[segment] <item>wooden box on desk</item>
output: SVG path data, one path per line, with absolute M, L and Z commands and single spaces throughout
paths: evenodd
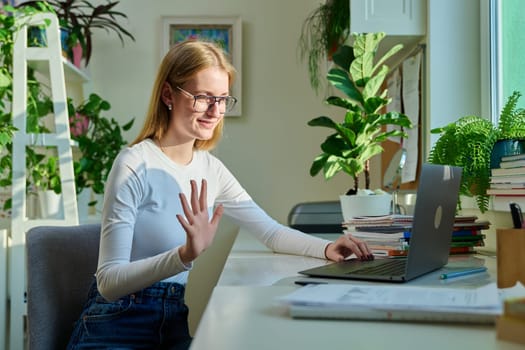
M 510 317 L 503 315 L 498 318 L 496 322 L 497 338 L 503 340 L 523 344 L 525 344 L 525 320 Z
M 525 344 L 525 298 L 511 298 L 504 301 L 504 311 L 502 316 L 497 319 L 497 338 L 508 341 Z
M 496 229 L 497 263 L 497 282 L 498 288 L 505 288 L 514 286 L 518 280 L 525 285 L 525 229 Z

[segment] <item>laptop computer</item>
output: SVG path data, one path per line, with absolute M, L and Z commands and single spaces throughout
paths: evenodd
M 462 168 L 453 166 L 429 164 L 425 163 L 422 168 L 417 194 L 410 241 L 409 250 L 406 258 L 386 259 L 377 259 L 370 261 L 363 261 L 356 259 L 349 259 L 342 262 L 332 263 L 301 271 L 298 273 L 312 277 L 370 280 L 396 282 L 405 282 L 443 267 L 448 261 L 452 234 L 458 197 Z

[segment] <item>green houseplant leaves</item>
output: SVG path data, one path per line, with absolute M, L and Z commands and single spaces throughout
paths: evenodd
M 359 187 L 359 174 L 365 173 L 365 188 L 369 189 L 370 184 L 369 175 L 369 159 L 383 151 L 381 143 L 390 137 L 408 137 L 402 129 L 385 130 L 384 126 L 393 125 L 403 128 L 412 128 L 411 120 L 405 115 L 398 112 L 390 112 L 384 113 L 384 108 L 392 101 L 387 96 L 387 91 L 380 89 L 390 69 L 384 63 L 387 59 L 399 51 L 403 46 L 397 45 L 392 48 L 376 62 L 374 62 L 379 44 L 384 37 L 386 33 L 370 33 L 366 34 L 354 34 L 354 47 L 344 46 L 333 56 L 336 67 L 331 69 L 326 77 L 330 83 L 347 97 L 331 96 L 324 100 L 327 104 L 342 108 L 346 111 L 342 122 L 338 122 L 327 116 L 320 116 L 309 121 L 307 125 L 324 127 L 335 130 L 333 134 L 329 135 L 321 145 L 322 153 L 315 158 L 310 170 L 310 175 L 315 176 L 322 171 L 326 180 L 342 171 L 351 176 L 354 181 L 353 187 L 346 194 L 356 193 Z
M 83 188 L 91 188 L 95 194 L 100 194 L 104 193 L 105 182 L 114 160 L 122 148 L 127 142 L 123 136 L 123 132 L 128 130 L 133 126 L 134 118 L 121 126 L 115 119 L 103 116 L 102 113 L 109 111 L 111 107 L 110 103 L 96 94 L 90 94 L 87 100 L 75 108 L 71 100 L 69 101 L 68 110 L 71 121 L 80 116 L 86 117 L 87 123 L 87 127 L 83 132 L 72 135 L 72 139 L 78 142 L 78 146 L 81 156 L 74 164 L 75 172 L 75 181 L 77 193 L 81 192 Z
M 520 140 L 525 140 L 525 110 L 517 108 L 517 102 L 522 94 L 515 90 L 512 95 L 508 98 L 503 108 L 497 125 L 484 118 L 477 116 L 465 116 L 445 126 L 431 130 L 432 133 L 441 135 L 430 151 L 428 162 L 436 164 L 449 164 L 463 167 L 460 194 L 471 197 L 475 196 L 478 207 L 482 213 L 487 211 L 489 206 L 489 197 L 486 192 L 490 186 L 491 166 L 491 156 L 496 141 L 513 139 Z M 461 208 L 461 202 L 458 202 L 459 208 Z

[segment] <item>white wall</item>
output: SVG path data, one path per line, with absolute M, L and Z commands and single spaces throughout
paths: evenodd
M 481 92 L 480 23 L 480 0 L 428 0 L 427 58 L 427 113 L 429 120 L 429 130 L 434 128 L 443 126 L 463 116 L 470 115 L 476 115 L 481 116 Z M 431 145 L 437 140 L 437 135 L 431 135 Z
M 92 59 L 89 68 L 92 79 L 92 89 L 112 104 L 111 115 L 124 122 L 133 116 L 137 119 L 134 128 L 126 137 L 131 142 L 142 124 L 156 70 L 160 60 L 161 30 L 161 16 L 225 16 L 240 15 L 243 21 L 242 64 L 243 89 L 242 93 L 243 115 L 226 119 L 224 136 L 216 153 L 237 177 L 251 195 L 272 216 L 285 224 L 288 212 L 298 201 L 335 200 L 350 187 L 350 179 L 342 174 L 327 183 L 321 176 L 312 179 L 308 173 L 313 158 L 320 152 L 319 145 L 328 133 L 323 129 L 306 126 L 307 121 L 322 114 L 334 116 L 342 111 L 329 109 L 323 105 L 323 96 L 316 96 L 309 85 L 306 66 L 298 61 L 297 48 L 302 22 L 312 10 L 319 5 L 320 0 L 229 0 L 215 1 L 193 0 L 161 0 L 149 1 L 127 0 L 120 2 L 116 9 L 125 13 L 130 21 L 126 25 L 136 38 L 136 42 L 127 41 L 124 47 L 112 36 L 106 36 L 105 32 L 97 32 Z M 190 326 L 195 327 L 223 265 L 237 229 L 224 218 L 214 246 L 199 258 L 190 277 L 188 299 L 192 313 Z

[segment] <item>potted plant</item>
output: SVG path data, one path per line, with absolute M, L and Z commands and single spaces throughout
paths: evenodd
M 12 124 L 11 104 L 13 93 L 13 56 L 14 40 L 19 30 L 18 23 L 25 25 L 24 19 L 46 9 L 38 8 L 15 8 L 6 4 L 0 11 L 0 45 L 1 49 L 0 62 L 0 143 L 2 147 L 0 153 L 0 187 L 5 188 L 11 186 L 12 182 L 12 137 L 16 129 Z M 27 131 L 34 133 L 44 133 L 48 132 L 43 119 L 53 111 L 53 104 L 46 90 L 36 77 L 35 71 L 29 66 L 28 71 L 28 78 L 27 97 L 28 101 L 27 116 Z M 39 163 L 47 161 L 46 156 L 42 151 L 27 146 L 28 157 L 26 159 L 26 166 L 30 175 L 30 169 L 36 169 Z M 11 198 L 4 203 L 4 210 L 11 209 Z M 28 189 L 34 187 L 30 182 L 32 176 L 28 176 Z M 21 19 L 16 22 L 15 18 Z
M 495 125 L 487 119 L 476 116 L 465 116 L 445 126 L 431 130 L 432 133 L 441 135 L 430 151 L 428 159 L 429 163 L 461 166 L 463 169 L 460 194 L 469 197 L 475 197 L 478 207 L 481 212 L 488 210 L 489 202 L 489 196 L 486 191 L 490 186 L 491 167 L 499 167 L 500 156 L 509 155 L 517 152 L 525 154 L 525 149 L 523 145 L 525 138 L 525 111 L 516 107 L 517 102 L 521 95 L 518 91 L 514 91 L 507 101 L 500 114 L 499 123 Z M 458 208 L 461 209 L 461 201 L 458 201 Z M 511 146 L 495 146 L 509 144 Z
M 48 0 L 44 2 L 49 4 L 56 14 L 59 20 L 60 25 L 65 35 L 62 40 L 66 42 L 65 50 L 69 58 L 73 57 L 73 49 L 78 43 L 82 48 L 82 54 L 85 59 L 85 65 L 87 66 L 91 58 L 93 46 L 93 31 L 96 29 L 103 29 L 108 33 L 115 32 L 123 45 L 125 37 L 135 40 L 134 36 L 119 23 L 117 19 L 128 19 L 124 13 L 114 10 L 115 6 L 120 2 L 107 0 L 105 4 L 94 5 L 90 2 L 86 0 Z M 28 1 L 18 5 L 21 7 L 41 7 L 42 1 Z
M 349 36 L 350 20 L 350 2 L 347 0 L 327 0 L 312 11 L 304 21 L 302 25 L 300 38 L 298 44 L 300 59 L 307 62 L 308 71 L 311 85 L 313 89 L 317 92 L 321 85 L 321 78 L 322 66 L 326 59 L 331 60 L 333 55 L 341 45 L 343 45 Z
M 525 109 L 516 107 L 521 94 L 519 91 L 514 91 L 509 97 L 500 114 L 498 125 L 498 139 L 494 145 L 491 155 L 491 168 L 498 168 L 501 160 L 501 157 L 525 153 Z
M 74 106 L 71 100 L 69 100 L 68 110 L 70 121 L 71 138 L 78 143 L 79 158 L 75 162 L 74 166 L 75 170 L 75 181 L 77 194 L 81 193 L 83 189 L 89 188 L 96 194 L 103 194 L 106 180 L 114 160 L 122 148 L 127 142 L 122 135 L 123 131 L 127 131 L 133 126 L 134 118 L 122 126 L 114 119 L 105 117 L 101 114 L 108 111 L 111 107 L 110 103 L 96 94 L 91 94 L 88 99 L 78 106 Z M 91 201 L 89 205 L 95 205 L 97 201 Z
M 385 37 L 385 33 L 381 33 L 354 34 L 353 48 L 345 45 L 341 47 L 333 57 L 335 67 L 328 72 L 327 78 L 330 84 L 343 93 L 345 97 L 331 96 L 325 100 L 327 104 L 345 109 L 344 119 L 340 122 L 326 116 L 320 116 L 309 121 L 307 125 L 325 127 L 335 130 L 321 145 L 322 153 L 316 157 L 310 169 L 311 176 L 315 176 L 322 171 L 327 180 L 342 171 L 351 176 L 353 180 L 353 186 L 347 191 L 347 195 L 356 194 L 359 188 L 359 175 L 364 172 L 365 178 L 365 190 L 370 188 L 370 159 L 383 151 L 381 143 L 390 137 L 408 137 L 402 129 L 384 130 L 386 125 L 395 125 L 402 128 L 412 128 L 411 120 L 405 115 L 396 111 L 384 112 L 385 107 L 392 101 L 387 96 L 387 90 L 383 88 L 384 81 L 390 71 L 385 61 L 401 49 L 403 45 L 396 45 L 375 62 L 376 56 L 380 42 Z
M 107 175 L 115 156 L 126 142 L 122 135 L 122 131 L 130 130 L 133 120 L 121 127 L 115 119 L 107 119 L 99 114 L 110 109 L 110 104 L 94 93 L 88 100 L 75 107 L 71 99 L 67 100 L 69 116 L 75 116 L 89 120 L 89 128 L 85 124 L 84 129 L 71 128 L 72 138 L 78 142 L 81 155 L 75 164 L 75 179 L 78 193 L 84 188 L 92 188 L 94 192 L 98 194 L 102 193 Z M 15 21 L 15 17 L 22 16 L 30 16 L 36 12 L 43 11 L 35 6 L 26 6 L 15 8 L 11 6 L 6 6 L 0 10 L 0 47 L 2 51 L 0 58 L 0 187 L 6 188 L 12 185 L 12 136 L 16 130 L 12 124 L 11 102 L 12 98 L 14 36 L 18 31 Z M 26 147 L 27 187 L 30 194 L 45 190 L 51 190 L 57 194 L 61 193 L 60 179 L 57 158 L 53 151 L 43 147 Z M 53 104 L 46 89 L 37 79 L 33 69 L 28 68 L 28 90 L 27 131 L 37 134 L 49 132 L 45 125 L 44 120 L 53 110 Z M 12 202 L 9 198 L 4 204 L 3 211 L 11 208 Z
M 33 191 L 33 194 L 37 196 L 40 210 L 40 217 L 45 218 L 59 218 L 61 215 L 61 186 L 58 156 L 54 155 L 52 147 L 48 147 L 41 152 L 37 152 L 29 147 L 26 150 L 26 156 L 28 172 L 28 178 L 27 180 L 29 192 Z

